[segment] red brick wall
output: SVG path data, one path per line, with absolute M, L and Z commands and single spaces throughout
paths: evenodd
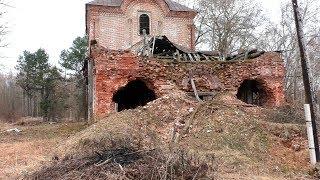
M 130 48 L 133 45 L 142 40 L 143 37 L 139 35 L 139 15 L 142 13 L 146 13 L 150 16 L 151 28 L 150 35 L 165 35 L 173 42 L 190 49 L 194 49 L 193 37 L 195 32 L 189 27 L 193 26 L 193 21 L 194 15 L 189 15 L 183 12 L 177 12 L 173 15 L 168 12 L 163 3 L 150 0 L 138 0 L 133 2 L 127 1 L 123 8 L 114 8 L 88 5 L 87 10 L 87 25 L 89 37 L 90 40 L 97 39 L 98 44 L 108 49 L 117 50 L 122 50 Z
M 120 88 L 126 85 L 129 81 L 137 79 L 142 79 L 146 81 L 149 86 L 153 88 L 158 96 L 168 93 L 174 89 L 178 89 L 189 92 L 192 91 L 189 81 L 189 74 L 192 73 L 199 91 L 228 91 L 236 95 L 238 89 L 243 81 L 247 79 L 256 80 L 262 83 L 264 89 L 267 93 L 267 97 L 265 106 L 279 106 L 285 101 L 283 84 L 285 72 L 283 61 L 278 53 L 267 53 L 258 58 L 251 60 L 231 62 L 216 62 L 182 63 L 162 62 L 155 59 L 151 59 L 145 60 L 140 57 L 137 57 L 130 52 L 108 51 L 98 48 L 92 51 L 92 58 L 95 64 L 94 77 L 94 90 L 95 94 L 94 105 L 94 113 L 97 118 L 103 117 L 114 110 L 114 104 L 112 101 L 113 94 Z

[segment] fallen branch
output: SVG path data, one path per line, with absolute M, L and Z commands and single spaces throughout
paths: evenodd
M 140 150 L 135 152 L 123 154 L 118 155 L 114 156 L 113 157 L 106 160 L 101 163 L 95 164 L 96 167 L 99 167 L 112 162 L 113 161 L 115 162 L 117 158 L 124 157 L 131 155 L 138 154 L 144 152 L 144 153 L 148 153 L 157 149 L 150 149 L 148 150 Z M 99 154 L 101 153 L 96 152 L 100 158 L 101 160 L 103 156 L 104 155 Z
M 108 159 L 101 163 L 97 164 L 94 165 L 97 167 L 99 167 L 109 163 L 113 160 L 112 159 L 113 158 Z
M 171 146 L 171 149 L 179 142 L 181 137 L 185 135 L 189 130 L 191 127 L 193 123 L 194 125 L 194 120 L 196 115 L 199 111 L 203 104 L 200 104 L 195 110 L 192 114 L 190 118 L 188 120 L 181 132 L 182 133 L 174 133 L 175 137 L 171 138 L 173 139 Z
M 197 170 L 195 175 L 192 180 L 195 180 L 200 170 L 201 166 L 197 169 Z
M 199 102 L 203 102 L 202 101 L 199 96 L 198 91 L 197 91 L 195 83 L 193 78 L 190 78 L 190 80 L 192 87 L 193 90 L 196 98 Z

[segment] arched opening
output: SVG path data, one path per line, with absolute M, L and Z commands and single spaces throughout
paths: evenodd
M 147 35 L 151 34 L 150 33 L 150 19 L 148 15 L 146 14 L 142 14 L 142 16 L 141 14 L 139 18 L 140 30 L 140 35 L 143 35 L 143 30 L 145 30 Z
M 152 101 L 156 99 L 156 96 L 154 91 L 148 88 L 144 81 L 140 80 L 135 80 L 130 82 L 126 85 L 127 86 L 121 88 L 115 93 L 113 97 L 113 101 L 117 104 L 116 110 L 119 112 L 128 109 L 132 109 L 136 108 L 140 106 L 145 106 L 147 103 Z
M 259 106 L 263 106 L 265 102 L 266 97 L 266 93 L 261 85 L 262 84 L 255 80 L 245 80 L 241 85 L 239 89 L 238 88 L 237 98 L 244 102 L 248 104 L 258 105 Z

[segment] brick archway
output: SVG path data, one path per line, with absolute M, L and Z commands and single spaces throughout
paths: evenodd
M 248 104 L 251 104 L 261 106 L 265 106 L 268 100 L 267 95 L 268 93 L 265 87 L 265 84 L 262 82 L 258 80 L 253 80 L 247 79 L 243 81 L 239 88 L 237 92 L 237 98 L 242 101 Z
M 116 104 L 116 110 L 119 112 L 128 109 L 134 109 L 140 106 L 144 106 L 149 102 L 150 102 L 156 99 L 156 95 L 153 89 L 150 89 L 146 83 L 142 80 L 138 79 L 131 81 L 125 86 L 121 88 L 117 91 L 114 94 L 112 99 Z

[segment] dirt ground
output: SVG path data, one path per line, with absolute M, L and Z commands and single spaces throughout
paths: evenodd
M 1 151 L 0 156 L 0 179 L 16 179 L 20 176 L 40 166 L 45 162 L 50 161 L 53 155 L 53 153 L 58 144 L 62 142 L 69 137 L 82 130 L 86 128 L 85 123 L 59 123 L 55 124 L 45 123 L 20 124 L 18 125 L 2 123 L 0 121 L 0 147 Z M 7 132 L 7 130 L 15 128 L 21 130 L 21 132 Z

